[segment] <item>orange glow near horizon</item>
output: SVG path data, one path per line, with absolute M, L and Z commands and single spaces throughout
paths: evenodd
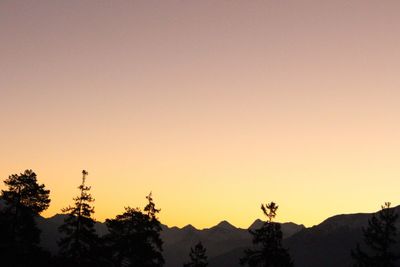
M 271 1 L 94 1 L 64 1 L 18 2 L 6 0 L 0 3 L 0 179 L 4 180 L 11 174 L 33 169 L 51 192 L 52 206 L 42 215 L 52 216 L 71 203 L 81 179 L 81 169 L 89 170 L 88 182 L 95 200 L 95 218 L 102 221 L 122 212 L 125 206 L 144 207 L 147 193 L 153 192 L 162 223 L 172 226 L 191 224 L 198 228 L 211 227 L 224 219 L 243 229 L 262 216 L 259 204 L 274 201 L 279 205 L 277 220 L 312 226 L 335 214 L 376 211 L 384 201 L 400 204 L 399 186 L 400 130 L 400 53 L 399 2 L 363 0 L 326 2 L 313 0 L 291 2 Z

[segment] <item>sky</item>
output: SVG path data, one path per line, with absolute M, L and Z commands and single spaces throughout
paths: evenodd
M 95 218 L 101 221 L 122 213 L 125 206 L 142 207 L 146 204 L 145 196 L 152 190 L 157 207 L 161 208 L 160 219 L 163 224 L 181 226 L 191 224 L 198 228 L 210 227 L 225 219 L 236 226 L 246 228 L 257 218 L 263 218 L 260 204 L 275 201 L 279 206 L 277 219 L 312 226 L 335 214 L 376 211 L 385 200 L 400 205 L 400 88 L 400 1 L 393 0 L 284 1 L 280 0 L 250 1 L 102 1 L 54 0 L 24 1 L 2 0 L 0 4 L 0 180 L 32 168 L 37 173 L 39 181 L 51 190 L 51 207 L 42 214 L 50 217 L 72 203 L 72 198 L 77 195 L 83 168 L 89 172 L 87 182 L 95 199 Z

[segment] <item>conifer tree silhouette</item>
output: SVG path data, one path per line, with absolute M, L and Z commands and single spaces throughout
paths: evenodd
M 368 221 L 368 227 L 363 229 L 364 239 L 366 247 L 366 250 L 362 250 L 358 243 L 355 250 L 351 252 L 351 254 L 355 262 L 354 267 L 387 267 L 398 266 L 399 253 L 393 250 L 396 243 L 397 231 L 396 224 L 398 217 L 394 209 L 390 207 L 391 203 L 386 201 L 381 207 L 381 211 L 373 215 Z
M 97 258 L 95 254 L 98 246 L 99 240 L 94 227 L 96 221 L 91 217 L 94 212 L 94 207 L 90 206 L 94 201 L 94 199 L 89 192 L 92 187 L 85 185 L 88 172 L 84 170 L 82 172 L 82 183 L 78 188 L 80 192 L 79 196 L 74 198 L 74 205 L 62 209 L 63 213 L 68 214 L 64 222 L 59 228 L 60 233 L 64 235 L 59 242 L 60 252 L 65 261 L 74 266 L 96 266 Z
M 31 170 L 25 170 L 25 173 L 10 175 L 4 182 L 7 188 L 1 191 L 2 208 L 0 210 L 0 251 L 1 263 L 5 266 L 34 266 L 45 254 L 39 247 L 40 235 L 40 231 L 37 227 L 35 221 L 35 217 L 48 208 L 50 203 L 49 192 L 43 184 L 38 184 L 36 173 Z
M 294 266 L 286 249 L 282 247 L 282 233 L 280 224 L 272 221 L 275 217 L 278 206 L 273 202 L 266 205 L 260 205 L 263 212 L 267 217 L 267 221 L 263 224 L 261 228 L 256 230 L 249 230 L 253 238 L 253 244 L 254 248 L 245 250 L 245 256 L 239 261 L 243 265 L 247 265 L 251 267 L 287 267 Z
M 205 249 L 201 242 L 198 242 L 193 249 L 192 247 L 189 256 L 191 261 L 185 264 L 184 263 L 184 267 L 204 267 L 208 266 L 208 262 L 206 254 L 206 247 Z
M 107 219 L 106 224 L 110 233 L 105 237 L 106 247 L 110 253 L 109 257 L 115 266 L 134 267 L 138 266 L 143 267 L 158 267 L 163 266 L 164 260 L 162 253 L 162 241 L 160 237 L 161 225 L 156 215 L 161 211 L 156 209 L 153 200 L 151 192 L 147 197 L 148 203 L 142 212 L 139 208 L 134 208 L 126 207 L 124 214 L 117 215 L 115 219 Z

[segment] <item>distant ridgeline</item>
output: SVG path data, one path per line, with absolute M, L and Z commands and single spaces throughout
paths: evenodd
M 239 266 L 239 259 L 244 249 L 251 245 L 251 236 L 247 229 L 236 228 L 227 222 L 223 221 L 217 225 L 208 229 L 199 230 L 190 225 L 181 228 L 162 225 L 161 238 L 164 242 L 163 247 L 163 252 L 166 267 L 182 266 L 184 262 L 188 260 L 189 249 L 199 241 L 203 243 L 207 250 L 207 254 L 209 258 L 209 266 Z M 37 222 L 39 227 L 42 231 L 42 246 L 53 253 L 56 253 L 58 249 L 56 241 L 60 238 L 60 234 L 57 229 L 63 222 L 67 215 L 59 214 L 49 218 L 38 217 Z M 289 237 L 305 228 L 303 225 L 299 225 L 292 223 L 282 223 L 282 231 L 285 238 Z M 101 237 L 107 233 L 107 227 L 104 223 L 96 222 L 95 228 Z M 215 265 L 213 261 L 219 262 L 226 257 L 233 265 Z M 252 229 L 259 227 L 264 222 L 257 220 L 249 227 Z M 229 259 L 229 254 L 239 249 L 240 253 L 233 253 Z
M 239 267 L 241 262 L 246 266 L 261 266 L 338 267 L 349 266 L 363 262 L 369 266 L 376 266 L 385 261 L 388 265 L 381 266 L 400 266 L 397 260 L 400 250 L 400 237 L 396 235 L 400 222 L 397 217 L 400 212 L 400 206 L 393 208 L 387 202 L 379 212 L 371 214 L 364 213 L 334 216 L 315 226 L 309 228 L 293 223 L 277 223 L 273 222 L 278 206 L 272 202 L 262 207 L 264 213 L 267 217 L 266 221 L 257 220 L 247 229 L 237 228 L 225 220 L 211 228 L 200 230 L 190 225 L 181 228 L 162 225 L 157 218 L 158 209 L 156 208 L 151 194 L 147 195 L 148 204 L 142 209 L 126 208 L 124 213 L 102 223 L 93 220 L 91 216 L 94 212 L 92 205 L 94 200 L 90 194 L 90 186 L 85 185 L 88 172 L 82 171 L 82 180 L 72 204 L 63 210 L 63 214 L 58 214 L 50 218 L 44 218 L 39 214 L 50 205 L 50 191 L 37 182 L 36 175 L 33 171 L 27 169 L 24 173 L 11 175 L 4 181 L 6 186 L 0 197 L 0 266 L 20 267 L 33 266 L 131 266 L 150 267 L 154 266 L 179 267 Z M 262 255 L 258 260 L 256 254 Z M 375 249 L 380 246 L 386 249 Z M 287 262 L 280 265 L 276 262 Z

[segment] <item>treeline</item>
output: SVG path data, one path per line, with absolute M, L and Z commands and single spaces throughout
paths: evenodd
M 109 232 L 103 236 L 98 236 L 95 229 L 93 198 L 90 192 L 91 187 L 86 184 L 87 171 L 82 171 L 82 181 L 78 188 L 78 193 L 72 204 L 61 211 L 66 215 L 64 222 L 58 229 L 62 237 L 58 240 L 59 252 L 54 255 L 40 247 L 40 237 L 41 233 L 34 219 L 50 206 L 50 190 L 46 189 L 45 185 L 38 183 L 36 174 L 30 169 L 20 174 L 13 174 L 4 180 L 5 188 L 0 195 L 0 266 L 15 267 L 51 266 L 70 267 L 74 266 L 123 267 L 159 267 L 164 266 L 163 249 L 163 242 L 160 236 L 162 229 L 157 215 L 160 211 L 155 205 L 151 192 L 146 198 L 148 203 L 143 209 L 126 207 L 124 212 L 112 219 L 106 219 L 106 225 Z M 400 255 L 395 250 L 397 231 L 396 224 L 398 217 L 394 209 L 390 207 L 390 203 L 385 203 L 380 212 L 373 215 L 368 222 L 368 226 L 363 231 L 365 240 L 350 252 L 354 261 L 353 266 L 389 267 L 397 265 Z M 256 267 L 289 267 L 294 265 L 289 253 L 282 245 L 282 236 L 281 225 L 273 221 L 276 215 L 278 206 L 273 202 L 260 206 L 267 219 L 259 229 L 249 231 L 253 238 L 253 246 L 245 251 L 240 263 L 245 266 Z M 186 267 L 207 267 L 208 261 L 206 249 L 200 241 L 193 247 L 188 249 L 188 262 L 182 266 Z
M 156 215 L 160 210 L 156 208 L 151 193 L 146 197 L 148 202 L 144 209 L 126 207 L 124 213 L 105 221 L 109 232 L 105 236 L 99 237 L 94 227 L 95 221 L 92 216 L 94 212 L 93 203 L 94 199 L 90 193 L 90 186 L 86 186 L 86 178 L 89 173 L 84 170 L 82 174 L 82 182 L 78 188 L 78 194 L 73 200 L 73 204 L 61 210 L 67 215 L 65 221 L 58 229 L 63 237 L 58 241 L 59 251 L 58 255 L 52 255 L 39 246 L 40 240 L 40 232 L 35 222 L 35 217 L 48 208 L 50 203 L 50 191 L 46 189 L 44 184 L 38 184 L 36 174 L 31 170 L 27 170 L 23 173 L 11 175 L 4 182 L 7 188 L 1 192 L 0 227 L 0 266 L 20 267 L 31 266 L 58 266 L 62 267 L 77 266 L 99 266 L 139 266 L 148 267 L 163 266 L 164 262 L 162 254 L 162 241 L 160 237 L 161 224 Z

